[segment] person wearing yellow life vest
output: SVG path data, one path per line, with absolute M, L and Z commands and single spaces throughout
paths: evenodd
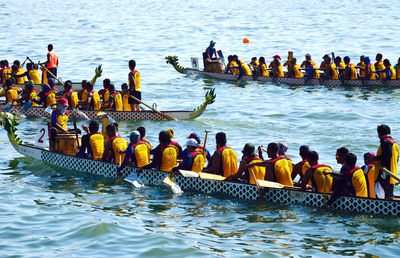
M 149 158 L 147 152 L 147 146 L 142 142 L 140 142 L 140 133 L 137 131 L 133 131 L 130 135 L 130 143 L 125 151 L 125 157 L 122 163 L 118 168 L 117 171 L 117 175 L 121 177 L 121 171 L 130 163 L 132 167 L 137 167 L 141 168 L 149 163 Z
M 225 70 L 225 73 L 230 73 L 235 75 L 239 75 L 239 71 L 237 62 L 234 60 L 234 56 L 230 55 L 228 57 L 228 63 Z
M 123 83 L 121 86 L 121 90 L 123 107 L 123 111 L 132 111 L 132 108 L 130 104 L 129 103 L 129 92 L 127 83 Z
M 337 70 L 335 63 L 332 62 L 330 57 L 328 56 L 326 56 L 325 59 L 326 63 L 325 70 L 325 79 L 339 79 L 338 73 Z
M 67 110 L 68 106 L 68 100 L 64 98 L 60 98 L 57 105 L 57 108 L 53 110 L 51 114 L 50 129 L 50 150 L 54 150 L 56 138 L 57 134 L 61 133 L 64 134 L 68 134 L 67 126 L 69 114 Z
M 252 74 L 252 73 L 249 67 L 243 60 L 239 59 L 235 59 L 236 63 L 238 64 L 239 74 L 238 79 L 239 79 L 244 75 L 251 76 Z
M 339 196 L 346 195 L 360 197 L 368 197 L 367 183 L 365 177 L 364 173 L 360 167 L 356 166 L 357 158 L 356 154 L 351 153 L 347 153 L 345 157 L 346 174 L 342 175 L 340 180 L 338 189 L 334 191 L 332 195 L 324 206 L 325 207 L 331 206 L 335 202 Z
M 311 56 L 312 55 L 308 53 L 306 54 L 305 55 L 305 60 L 302 62 L 300 66 L 301 68 L 305 68 L 306 67 L 306 63 L 308 60 L 311 64 L 316 65 L 316 63 L 312 60 Z
M 292 58 L 292 59 L 288 65 L 288 72 L 287 77 L 290 78 L 303 78 L 303 75 L 301 71 L 300 65 L 297 64 L 297 60 L 296 58 Z
M 386 73 L 384 81 L 391 80 L 395 80 L 397 78 L 396 73 L 396 71 L 393 66 L 391 66 L 390 60 L 386 59 L 383 62 L 385 69 L 383 70 L 376 70 L 376 73 L 380 74 L 381 73 Z
M 25 86 L 24 90 L 23 90 L 20 98 L 16 100 L 16 102 L 21 103 L 27 103 L 28 101 L 32 101 L 32 103 L 31 105 L 32 107 L 36 107 L 40 106 L 35 102 L 34 103 L 33 100 L 39 101 L 38 100 L 38 95 L 39 91 L 38 89 L 33 87 L 33 83 L 34 82 L 30 81 L 29 82 L 25 84 Z
M 397 79 L 400 79 L 400 59 L 399 57 L 398 62 L 394 67 L 395 71 L 396 71 Z
M 5 84 L 7 79 L 9 79 L 11 76 L 11 67 L 9 67 L 9 64 L 7 60 L 3 60 L 0 62 L 1 72 L 0 76 L 2 84 Z
M 269 72 L 267 67 L 266 62 L 264 57 L 260 57 L 259 60 L 259 65 L 257 71 L 258 71 L 258 75 L 262 76 L 267 77 L 269 76 Z
M 318 66 L 314 64 L 309 61 L 306 61 L 306 65 L 305 63 L 306 68 L 305 68 L 307 75 L 307 77 L 305 81 L 307 82 L 311 79 L 319 79 L 320 77 L 319 70 Z
M 330 193 L 332 188 L 332 179 L 331 175 L 324 173 L 327 172 L 331 172 L 333 171 L 331 167 L 327 165 L 318 163 L 319 159 L 319 154 L 315 151 L 309 151 L 307 155 L 307 160 L 309 164 L 310 168 L 306 170 L 305 174 L 301 182 L 300 186 L 304 192 L 305 191 L 308 184 L 309 186 L 309 181 L 311 181 L 312 191 L 320 193 Z
M 13 102 L 13 105 L 18 105 L 20 104 L 16 101 L 21 97 L 19 95 L 22 91 L 23 90 L 16 85 L 15 84 L 15 79 L 13 78 L 11 78 L 6 80 L 5 88 L 6 92 L 6 102 L 8 103 Z
M 378 70 L 380 71 L 385 70 L 386 67 L 385 66 L 383 63 L 382 58 L 383 60 L 383 55 L 379 53 L 376 56 L 376 63 L 374 64 L 375 68 L 378 72 Z M 386 77 L 386 73 L 379 73 L 379 75 L 377 75 L 381 78 L 379 79 L 385 79 Z
M 249 164 L 259 163 L 265 161 L 256 154 L 255 147 L 252 143 L 247 143 L 242 150 L 243 156 L 238 169 L 236 173 L 231 175 L 224 180 L 227 181 L 237 181 L 246 183 L 255 184 L 254 178 L 258 180 L 265 180 L 266 170 L 265 166 L 260 166 L 248 167 Z
M 21 74 L 22 73 L 18 73 L 14 75 L 17 78 L 23 77 L 27 76 L 29 80 L 33 81 L 34 84 L 41 84 L 40 75 L 38 71 L 37 72 L 37 67 L 32 63 L 27 63 L 26 68 L 27 66 L 27 71 Z
M 117 164 L 121 164 L 125 157 L 125 153 L 124 152 L 128 146 L 128 144 L 126 140 L 117 134 L 117 129 L 115 125 L 114 124 L 110 124 L 106 126 L 106 131 L 108 139 L 106 143 L 105 144 L 102 160 L 108 162 L 113 162 Z
M 360 62 L 356 65 L 356 68 L 360 69 L 359 70 L 359 77 L 362 78 L 366 78 L 366 70 L 365 57 L 366 56 L 362 55 L 360 57 Z
M 248 65 L 248 67 L 250 67 L 253 73 L 257 73 L 257 69 L 260 63 L 259 62 L 258 60 L 257 62 L 257 57 L 253 57 L 252 56 L 251 61 Z
M 128 75 L 128 82 L 129 86 L 130 96 L 133 96 L 138 99 L 141 100 L 141 93 L 140 76 L 140 72 L 136 70 L 135 69 L 136 65 L 136 61 L 134 60 L 130 60 L 129 63 L 129 67 L 130 71 Z M 133 98 L 129 98 L 129 102 L 131 106 L 132 111 L 141 111 L 140 106 L 140 102 L 136 100 Z
M 328 62 L 328 56 L 329 58 L 330 59 L 329 55 L 325 54 L 327 55 L 325 55 L 321 58 L 323 58 L 323 61 L 321 63 L 319 68 L 321 69 L 325 69 L 326 67 L 330 62 L 329 60 Z
M 31 100 L 38 105 L 42 105 L 47 108 L 49 106 L 56 104 L 55 94 L 54 93 L 51 89 L 49 85 L 45 84 L 42 85 L 42 89 L 38 94 L 39 100 L 35 99 Z
M 364 165 L 360 168 L 363 170 L 367 183 L 368 193 L 368 197 L 373 198 L 375 198 L 375 182 L 377 177 L 375 173 L 376 171 L 374 163 L 372 161 L 375 156 L 376 156 L 374 152 L 369 152 L 364 154 Z
M 17 84 L 25 84 L 26 80 L 26 74 L 24 69 L 15 65 L 15 63 L 18 63 L 19 65 L 19 61 L 17 59 L 15 62 L 14 60 L 14 66 L 13 64 L 11 68 L 12 72 L 12 75 L 15 79 Z
M 86 101 L 87 99 L 88 92 L 86 88 L 87 80 L 82 80 L 81 85 L 81 90 L 78 91 L 78 100 L 79 98 L 80 103 Z
M 50 87 L 53 93 L 58 97 L 62 97 L 63 93 L 62 89 L 60 92 L 58 89 L 55 85 L 55 81 L 54 78 L 49 78 L 48 80 L 48 84 Z
M 178 154 L 182 152 L 182 148 L 180 144 L 177 142 L 171 140 L 174 138 L 174 130 L 171 128 L 170 128 L 166 130 L 170 135 L 170 141 L 171 139 L 170 143 L 176 150 L 177 154 Z
M 141 126 L 136 129 L 140 134 L 140 142 L 144 143 L 146 146 L 148 150 L 148 156 L 150 160 L 150 152 L 153 148 L 153 147 L 149 141 L 144 138 L 146 135 L 146 131 L 145 127 Z
M 275 77 L 281 78 L 285 76 L 284 75 L 283 68 L 281 62 L 281 57 L 278 55 L 276 55 L 271 58 L 273 58 L 272 67 L 272 76 Z
M 81 107 L 82 109 L 91 110 L 97 111 L 100 110 L 101 106 L 100 96 L 99 93 L 93 90 L 93 85 L 89 82 L 87 82 L 86 85 L 86 89 L 88 93 L 86 101 L 82 101 L 81 103 Z
M 82 136 L 81 143 L 81 145 L 79 151 L 76 155 L 78 157 L 87 158 L 91 158 L 95 160 L 101 159 L 104 151 L 104 138 L 101 132 L 99 132 L 99 124 L 95 121 L 91 121 L 88 126 L 82 125 L 83 130 L 87 132 L 87 134 Z
M 153 159 L 151 163 L 142 168 L 148 169 L 146 168 L 151 168 L 166 172 L 171 172 L 173 168 L 177 165 L 177 155 L 176 148 L 170 144 L 171 140 L 169 132 L 165 131 L 161 131 L 159 134 L 159 145 L 155 148 L 151 150 L 151 154 L 153 155 Z
M 308 145 L 301 145 L 299 149 L 299 155 L 300 155 L 302 159 L 303 160 L 294 165 L 291 177 L 293 181 L 299 174 L 300 180 L 295 184 L 301 184 L 302 180 L 303 181 L 306 171 L 311 167 L 307 159 L 308 153 L 310 152 L 309 147 Z M 312 183 L 310 179 L 307 183 L 307 187 L 311 187 L 312 185 Z
M 389 126 L 382 124 L 377 127 L 377 131 L 380 141 L 380 145 L 378 149 L 375 157 L 370 159 L 383 167 L 384 167 L 397 176 L 398 174 L 397 170 L 399 155 L 399 146 L 397 142 L 391 137 L 391 130 Z M 377 176 L 376 180 L 384 191 L 384 196 L 379 196 L 376 190 L 378 185 L 375 186 L 375 194 L 377 198 L 392 199 L 394 187 L 396 180 L 387 174 L 377 166 L 376 167 L 375 175 Z
M 203 172 L 211 173 L 227 177 L 237 172 L 237 155 L 235 151 L 231 148 L 227 146 L 226 147 L 227 141 L 225 132 L 218 132 L 216 135 L 216 146 L 217 148 L 211 158 L 211 162 L 209 162 L 207 167 L 203 169 Z
M 62 97 L 67 99 L 69 104 L 70 108 L 73 109 L 77 107 L 79 102 L 78 98 L 78 94 L 74 91 L 72 89 L 72 82 L 69 80 L 68 80 L 64 82 L 64 88 L 63 95 Z
M 350 63 L 350 58 L 347 56 L 346 55 L 343 59 L 346 66 L 346 67 L 344 71 L 344 79 L 347 80 L 356 80 L 358 78 L 357 71 L 354 64 Z
M 47 70 L 51 72 L 56 78 L 57 76 L 57 70 L 59 62 L 59 60 L 57 54 L 54 52 L 52 43 L 51 45 L 50 43 L 48 46 L 47 61 L 42 63 L 41 64 L 46 66 Z M 43 79 L 44 82 L 45 78 L 49 79 L 50 78 L 55 78 L 46 71 L 46 74 Z
M 372 80 L 376 80 L 377 76 L 376 72 L 375 65 L 371 63 L 370 58 L 367 56 L 368 57 L 364 57 L 364 62 L 366 65 L 365 70 L 366 74 L 365 75 L 367 79 Z
M 196 150 L 198 145 L 196 140 L 194 139 L 189 139 L 186 143 L 186 150 L 185 154 L 182 158 L 182 163 L 178 166 L 173 168 L 172 171 L 177 172 L 181 169 L 186 170 L 193 171 L 198 173 L 202 171 L 204 167 L 205 161 L 204 155 L 198 151 Z
M 110 95 L 108 105 L 108 106 L 104 108 L 107 110 L 119 111 L 123 111 L 123 107 L 122 96 L 120 93 L 121 92 L 116 91 L 115 88 L 114 84 L 110 84 L 109 89 Z
M 339 79 L 343 79 L 344 77 L 344 73 L 346 66 L 344 62 L 343 62 L 341 57 L 340 56 L 336 56 L 335 58 L 335 53 L 333 52 L 331 52 L 332 56 L 332 59 L 334 62 L 338 72 L 338 77 Z

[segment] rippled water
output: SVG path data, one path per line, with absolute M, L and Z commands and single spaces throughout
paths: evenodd
M 299 161 L 298 149 L 301 144 L 308 144 L 320 153 L 320 161 L 339 169 L 334 158 L 337 147 L 346 146 L 360 157 L 364 152 L 377 150 L 376 125 L 382 123 L 390 124 L 394 138 L 400 139 L 399 89 L 324 87 L 313 86 L 295 87 L 254 82 L 238 84 L 176 73 L 164 60 L 165 55 L 179 55 L 181 64 L 189 66 L 190 57 L 199 57 L 212 38 L 226 55 L 235 53 L 248 62 L 252 56 L 266 56 L 268 61 L 273 54 L 284 56 L 291 49 L 299 60 L 309 51 L 319 63 L 324 54 L 334 51 L 340 56 L 349 55 L 355 63 L 361 54 L 373 56 L 380 51 L 394 63 L 399 56 L 398 1 L 246 1 L 219 1 L 215 3 L 203 1 L 54 1 L 38 1 L 0 2 L 2 60 L 24 59 L 28 54 L 34 61 L 45 60 L 48 43 L 53 43 L 60 59 L 59 76 L 76 81 L 92 78 L 96 65 L 103 64 L 103 78 L 109 77 L 117 86 L 126 81 L 128 59 L 135 58 L 142 76 L 143 99 L 150 103 L 156 102 L 160 109 L 190 110 L 200 105 L 207 89 L 216 88 L 217 99 L 200 118 L 192 121 L 166 122 L 120 122 L 121 134 L 127 136 L 132 128 L 143 125 L 148 129 L 148 139 L 155 143 L 160 129 L 174 128 L 177 141 L 183 144 L 193 130 L 204 134 L 205 129 L 211 130 L 208 146 L 214 151 L 214 133 L 226 130 L 229 144 L 239 152 L 246 142 L 265 145 L 272 141 L 285 140 L 289 146 L 288 154 L 295 162 Z M 0 135 L 0 197 L 0 255 L 5 256 L 219 256 L 255 255 L 262 256 L 366 256 L 373 255 L 387 257 L 400 255 L 398 218 L 321 210 L 316 208 L 234 200 L 225 197 L 186 192 L 178 197 L 163 187 L 148 187 L 138 190 L 103 179 L 43 165 L 15 153 L 3 131 Z M 27 140 L 33 140 L 37 125 L 46 121 L 39 119 L 22 119 L 19 133 Z M 250 45 L 241 44 L 244 37 L 250 38 Z

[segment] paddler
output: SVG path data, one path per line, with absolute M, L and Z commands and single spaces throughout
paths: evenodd
M 195 139 L 198 145 L 196 150 L 203 154 L 206 158 L 208 162 L 211 162 L 211 154 L 208 149 L 201 145 L 200 146 L 201 142 L 200 135 L 198 133 L 194 132 L 193 132 L 186 138 L 191 139 Z
M 153 154 L 153 159 L 151 163 L 143 167 L 145 169 L 149 168 L 153 168 L 162 171 L 167 172 L 171 172 L 173 167 L 177 166 L 177 155 L 176 148 L 170 144 L 171 140 L 169 132 L 165 131 L 161 131 L 159 134 L 159 145 L 151 151 L 152 156 Z
M 366 78 L 370 80 L 376 80 L 377 76 L 376 72 L 375 65 L 371 63 L 370 59 L 368 56 L 364 58 L 364 61 L 366 65 Z
M 63 95 L 63 91 L 61 91 L 63 90 L 59 91 L 55 84 L 55 82 L 54 78 L 50 78 L 46 81 L 48 81 L 48 84 L 53 92 L 57 97 L 61 97 Z
M 360 69 L 359 70 L 360 79 L 361 78 L 366 78 L 366 70 L 365 57 L 366 56 L 362 55 L 360 57 L 360 61 L 357 65 L 356 68 Z
M 380 145 L 378 149 L 376 157 L 371 158 L 371 161 L 376 161 L 376 163 L 384 167 L 397 176 L 397 167 L 399 155 L 399 145 L 393 139 L 391 135 L 391 130 L 389 126 L 382 124 L 377 127 L 377 131 L 380 141 Z M 390 176 L 382 170 L 380 168 L 376 167 L 377 180 L 383 189 L 384 190 L 384 199 L 392 199 L 394 187 L 396 180 Z M 377 196 L 377 198 L 383 198 L 382 196 Z
M 238 66 L 237 62 L 235 61 L 233 56 L 231 55 L 229 55 L 228 58 L 228 65 L 226 66 L 225 73 L 233 73 L 235 75 L 239 75 L 239 69 L 237 68 Z
M 90 110 L 99 111 L 101 106 L 100 97 L 99 93 L 93 90 L 93 85 L 89 82 L 86 83 L 86 88 L 88 92 L 87 99 L 87 100 L 82 102 L 81 105 L 82 108 L 88 110 Z
M 87 134 L 82 136 L 80 149 L 76 156 L 78 157 L 87 158 L 91 158 L 94 160 L 98 160 L 102 158 L 104 150 L 104 138 L 101 132 L 99 132 L 99 124 L 95 121 L 91 121 L 88 126 L 82 125 L 83 130 L 88 133 Z
M 177 154 L 178 154 L 182 152 L 182 148 L 180 144 L 177 142 L 171 140 L 174 138 L 174 130 L 171 128 L 170 128 L 166 130 L 170 135 L 170 144 L 174 146 L 176 150 Z
M 7 82 L 5 81 L 11 77 L 11 71 L 12 73 L 10 66 L 9 68 L 9 64 L 7 60 L 2 60 L 1 71 L 1 82 L 4 84 Z
M 197 150 L 197 141 L 194 139 L 189 139 L 186 143 L 186 149 L 185 155 L 179 155 L 182 159 L 182 163 L 178 166 L 173 168 L 172 171 L 179 171 L 180 169 L 185 170 L 193 171 L 198 173 L 202 171 L 204 167 L 205 161 L 204 155 L 198 151 Z
M 358 78 L 357 71 L 354 64 L 350 63 L 350 58 L 347 56 L 346 55 L 343 59 L 346 66 L 344 73 L 344 79 L 347 80 L 356 80 Z
M 57 70 L 59 62 L 57 54 L 53 51 L 53 46 L 54 45 L 50 44 L 48 46 L 47 61 L 42 63 L 41 64 L 41 65 L 45 65 L 48 71 L 52 73 L 55 77 L 46 72 L 46 76 L 42 76 L 45 77 L 48 79 L 51 78 L 56 78 L 57 76 Z
M 129 67 L 130 71 L 128 75 L 128 82 L 129 86 L 130 96 L 133 96 L 138 99 L 141 100 L 141 92 L 140 77 L 140 73 L 136 70 L 135 69 L 136 65 L 136 61 L 134 60 L 130 60 L 129 63 Z M 141 111 L 140 106 L 140 102 L 136 100 L 133 98 L 129 98 L 129 102 L 131 106 L 132 111 Z
M 368 195 L 368 197 L 372 198 L 376 198 L 374 193 L 375 189 L 375 180 L 376 176 L 375 172 L 376 172 L 375 166 L 373 162 L 373 160 L 376 155 L 372 152 L 369 152 L 364 154 L 364 164 L 361 168 L 363 171 L 367 181 Z
M 346 172 L 343 176 L 342 174 L 340 179 L 338 188 L 333 190 L 333 194 L 324 206 L 327 207 L 331 205 L 336 201 L 338 197 L 346 194 L 350 196 L 363 197 L 368 197 L 367 184 L 364 174 L 361 168 L 355 165 L 357 161 L 357 157 L 354 153 L 349 153 L 345 155 L 344 164 L 346 168 Z M 332 172 L 328 172 L 330 173 L 325 174 L 332 174 Z
M 337 70 L 335 63 L 332 62 L 330 57 L 326 55 L 325 60 L 327 63 L 325 67 L 325 79 L 339 79 L 338 73 Z
M 297 64 L 297 60 L 296 58 L 292 58 L 292 59 L 288 65 L 288 73 L 287 77 L 292 78 L 303 78 L 303 75 L 301 71 L 300 65 Z
M 216 135 L 216 146 L 217 148 L 213 155 L 212 154 L 211 162 L 209 162 L 207 167 L 203 169 L 203 172 L 211 173 L 227 177 L 237 172 L 237 155 L 233 149 L 227 146 L 226 147 L 227 141 L 225 132 L 218 132 Z
M 314 64 L 307 60 L 305 65 L 306 67 L 305 69 L 307 73 L 306 83 L 307 82 L 311 79 L 319 79 L 320 77 L 319 70 L 318 66 Z
M 14 63 L 11 68 L 12 74 L 12 75 L 15 79 L 17 84 L 25 84 L 26 80 L 26 73 L 24 69 L 20 67 L 19 68 L 20 62 L 17 60 L 15 60 Z
M 148 149 L 148 156 L 150 160 L 150 152 L 153 148 L 153 147 L 149 141 L 144 138 L 146 135 L 146 131 L 145 127 L 141 126 L 136 129 L 140 134 L 140 142 L 144 143 Z
M 117 175 L 121 177 L 121 171 L 129 164 L 133 167 L 142 167 L 148 164 L 149 162 L 149 158 L 147 150 L 148 150 L 147 146 L 142 142 L 140 142 L 140 133 L 137 131 L 133 131 L 130 135 L 130 143 L 125 151 L 125 157 L 122 163 L 118 168 L 117 171 Z
M 373 65 L 375 65 L 375 69 L 380 71 L 385 70 L 386 67 L 385 66 L 383 63 L 382 58 L 383 60 L 383 55 L 379 53 L 376 56 L 376 63 Z M 386 77 L 386 73 L 379 73 L 380 80 L 381 79 L 385 79 Z
M 398 62 L 394 67 L 395 71 L 396 71 L 397 79 L 400 79 L 400 59 L 399 57 Z
M 88 92 L 86 88 L 87 80 L 82 80 L 81 85 L 81 90 L 78 91 L 78 98 L 80 102 L 86 101 L 87 99 Z
M 269 72 L 267 67 L 266 62 L 264 57 L 260 57 L 259 60 L 258 74 L 264 76 L 264 77 L 268 77 L 269 76 Z
M 265 180 L 266 174 L 266 170 L 265 166 L 259 166 L 249 167 L 249 164 L 260 163 L 258 162 L 263 162 L 263 159 L 256 155 L 256 152 L 254 144 L 248 143 L 243 147 L 242 151 L 243 155 L 239 167 L 236 173 L 231 175 L 224 180 L 227 181 L 239 181 L 252 184 L 256 184 L 255 183 L 254 177 L 259 180 Z
M 250 69 L 246 63 L 243 60 L 239 59 L 238 58 L 235 54 L 234 57 L 234 59 L 237 64 L 238 64 L 239 74 L 238 79 L 239 79 L 244 75 L 251 76 L 252 74 L 251 70 Z
M 310 151 L 309 146 L 307 145 L 301 145 L 299 149 L 299 154 L 302 159 L 303 160 L 293 166 L 293 170 L 291 176 L 293 181 L 299 174 L 300 178 L 300 179 L 297 184 L 300 184 L 303 180 L 304 177 L 307 170 L 311 167 L 307 159 L 308 154 Z M 311 180 L 310 180 L 306 183 L 310 186 L 312 186 Z
M 13 102 L 13 105 L 19 105 L 19 104 L 16 100 L 20 97 L 19 95 L 22 91 L 22 89 L 16 85 L 15 84 L 15 79 L 13 78 L 11 78 L 6 80 L 6 102 L 8 103 Z
M 123 107 L 122 98 L 121 94 L 117 91 L 116 92 L 114 84 L 110 84 L 109 89 L 110 95 L 108 103 L 108 106 L 105 107 L 106 110 L 121 111 L 123 111 Z
M 38 100 L 38 96 L 39 90 L 36 88 L 34 88 L 33 83 L 34 82 L 30 81 L 29 82 L 25 84 L 25 87 L 23 91 L 22 90 L 21 98 L 16 100 L 16 102 L 21 103 L 27 103 L 28 101 L 32 101 L 32 106 L 31 104 L 32 107 L 36 107 L 39 105 L 35 102 L 33 102 L 33 100 L 39 101 Z
M 332 61 L 333 59 L 338 71 L 339 79 L 343 79 L 344 77 L 344 71 L 346 67 L 345 63 L 343 62 L 341 57 L 339 56 L 335 57 L 335 56 L 334 52 L 330 53 L 332 54 Z
M 312 60 L 311 56 L 312 55 L 308 53 L 306 54 L 305 55 L 305 60 L 302 62 L 300 66 L 301 68 L 305 68 L 306 67 L 306 63 L 308 60 L 311 64 L 316 65 L 316 63 Z
M 132 111 L 132 108 L 130 104 L 129 103 L 129 92 L 127 83 L 123 83 L 121 86 L 121 90 L 123 106 L 123 111 Z
M 390 61 L 387 59 L 386 58 L 383 62 L 385 69 L 383 70 L 376 70 L 376 73 L 380 74 L 381 73 L 386 73 L 384 81 L 391 80 L 395 80 L 397 78 L 396 74 L 396 70 L 391 65 Z
M 289 157 L 285 154 L 288 149 L 286 142 L 278 142 L 278 155 L 280 156 L 284 156 L 288 163 L 290 171 L 290 175 L 292 173 L 293 169 L 293 164 L 291 158 Z
M 248 65 L 252 70 L 254 74 L 255 73 L 257 72 L 257 69 L 260 63 L 259 62 L 258 60 L 257 62 L 257 57 L 253 57 L 252 56 L 251 61 Z
M 117 164 L 122 164 L 120 163 L 124 160 L 125 154 L 121 153 L 121 151 L 125 151 L 128 146 L 128 144 L 126 140 L 117 134 L 117 129 L 115 125 L 114 124 L 110 124 L 106 126 L 106 131 L 108 139 L 105 145 L 104 152 L 102 158 L 103 161 L 109 162 L 113 162 Z
M 64 88 L 63 95 L 62 97 L 67 99 L 69 104 L 69 107 L 72 109 L 76 108 L 79 102 L 78 98 L 78 94 L 73 90 L 72 89 L 72 82 L 69 80 L 68 80 L 64 82 Z
M 278 155 L 279 147 L 278 143 L 273 142 L 268 144 L 267 151 L 268 156 L 270 159 L 262 162 L 254 163 L 248 165 L 249 168 L 256 166 L 266 166 L 266 180 L 271 181 L 277 182 L 281 184 L 289 186 L 293 186 L 291 175 L 291 171 L 287 159 L 282 155 Z
M 325 54 L 327 55 L 325 55 L 321 58 L 323 58 L 323 61 L 321 63 L 319 68 L 321 69 L 325 69 L 328 63 L 329 65 L 330 61 L 328 61 L 328 58 L 330 58 L 329 55 Z
M 45 84 L 43 84 L 42 87 L 42 91 L 40 91 L 38 95 L 39 99 L 40 100 L 33 99 L 33 102 L 39 104 L 37 105 L 42 105 L 47 108 L 48 107 L 54 105 L 56 102 L 55 94 L 54 93 L 51 89 L 49 85 Z
M 272 71 L 273 77 L 277 77 L 280 78 L 284 77 L 283 67 L 282 66 L 281 61 L 281 57 L 278 55 L 276 55 L 272 57 L 273 59 L 272 67 Z
M 18 78 L 27 76 L 29 80 L 32 80 L 34 84 L 41 84 L 40 75 L 38 71 L 36 66 L 32 63 L 26 63 L 27 71 L 21 74 L 19 73 L 15 74 L 14 77 Z
M 325 171 L 331 172 L 333 171 L 331 167 L 327 165 L 318 163 L 319 159 L 319 154 L 315 151 L 310 151 L 307 155 L 307 160 L 310 166 L 305 173 L 300 185 L 303 191 L 306 190 L 307 185 L 311 185 L 309 183 L 311 180 L 312 190 L 313 192 L 324 193 L 330 193 L 332 188 L 332 177 L 329 175 L 325 175 Z
M 102 99 L 102 106 L 104 107 L 108 106 L 109 97 L 110 97 L 109 87 L 111 83 L 110 79 L 107 78 L 103 80 L 103 89 L 99 90 L 99 93 L 98 91 L 101 101 Z M 107 110 L 106 108 L 105 110 Z

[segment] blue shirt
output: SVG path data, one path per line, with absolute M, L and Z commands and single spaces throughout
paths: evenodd
M 183 162 L 178 166 L 173 168 L 173 171 L 176 171 L 180 169 L 185 170 L 191 170 L 192 168 L 193 162 L 195 157 L 187 151 L 187 149 L 184 150 L 186 151 L 184 155 L 182 155 L 180 156 L 183 156 Z M 184 151 L 180 153 L 181 154 L 184 152 Z
M 126 166 L 128 163 L 131 157 L 134 153 L 134 148 L 130 143 L 125 151 L 125 157 L 121 165 L 122 166 Z M 131 164 L 134 166 L 136 166 L 136 164 Z
M 182 152 L 177 155 L 177 158 L 180 159 L 184 159 L 185 156 L 189 153 L 186 147 Z M 211 157 L 211 154 L 208 149 L 204 149 L 206 150 L 206 155 L 207 157 Z M 201 150 L 200 153 L 202 153 Z

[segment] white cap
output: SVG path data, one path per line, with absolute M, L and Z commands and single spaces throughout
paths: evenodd
M 196 140 L 194 139 L 190 139 L 186 142 L 186 146 L 198 147 L 196 146 L 198 145 Z

